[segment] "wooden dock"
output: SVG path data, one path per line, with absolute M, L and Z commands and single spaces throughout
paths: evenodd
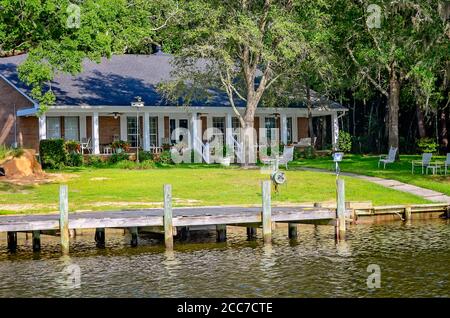
M 15 251 L 17 247 L 17 232 L 33 233 L 33 250 L 39 252 L 41 236 L 46 234 L 59 235 L 61 239 L 61 248 L 63 253 L 68 253 L 70 248 L 70 232 L 74 230 L 95 229 L 94 239 L 98 247 L 105 247 L 106 236 L 105 229 L 127 229 L 131 235 L 131 246 L 137 246 L 139 232 L 156 233 L 163 235 L 166 248 L 172 250 L 174 237 L 178 233 L 182 237 L 191 229 L 198 227 L 205 227 L 216 228 L 218 243 L 226 240 L 226 226 L 241 226 L 247 228 L 247 234 L 250 239 L 255 238 L 257 228 L 261 228 L 264 242 L 270 244 L 272 239 L 272 224 L 277 223 L 284 223 L 288 224 L 287 236 L 292 239 L 297 237 L 297 224 L 334 225 L 336 240 L 345 239 L 347 222 L 354 223 L 364 219 L 380 217 L 408 221 L 420 215 L 440 214 L 450 218 L 450 206 L 446 204 L 403 205 L 380 207 L 373 207 L 371 203 L 351 202 L 345 202 L 345 189 L 344 180 L 338 179 L 337 184 L 337 205 L 331 206 L 319 203 L 308 206 L 271 206 L 271 186 L 270 181 L 264 181 L 262 185 L 262 200 L 261 205 L 256 207 L 236 206 L 204 207 L 172 207 L 172 189 L 170 185 L 164 185 L 162 193 L 164 208 L 132 210 L 69 213 L 68 196 L 68 188 L 64 184 L 60 188 L 59 202 L 60 214 L 54 214 L 0 216 L 0 232 L 6 232 L 9 251 Z
M 17 232 L 33 233 L 33 250 L 40 251 L 40 234 L 57 233 L 61 238 L 61 247 L 64 254 L 69 252 L 70 230 L 96 229 L 95 240 L 99 247 L 105 246 L 105 229 L 111 228 L 118 229 L 128 229 L 131 234 L 131 246 L 137 246 L 139 231 L 153 232 L 163 234 L 166 248 L 173 249 L 173 238 L 177 232 L 190 227 L 205 226 L 216 226 L 217 241 L 226 241 L 226 225 L 247 227 L 248 236 L 255 236 L 257 228 L 262 228 L 264 242 L 271 243 L 271 231 L 273 222 L 289 224 L 288 236 L 292 238 L 297 235 L 296 224 L 302 223 L 331 225 L 335 226 L 337 235 L 345 236 L 345 222 L 351 215 L 350 210 L 344 210 L 345 203 L 340 205 L 343 210 L 332 208 L 297 206 L 287 206 L 279 207 L 271 205 L 271 185 L 269 180 L 262 183 L 262 203 L 260 207 L 231 206 L 217 207 L 198 207 L 172 208 L 172 190 L 170 185 L 165 185 L 163 190 L 164 208 L 133 210 L 69 213 L 68 204 L 68 188 L 63 184 L 60 188 L 60 214 L 0 216 L 0 232 L 7 232 L 8 248 L 13 251 L 17 248 Z M 342 183 L 342 195 L 344 195 Z

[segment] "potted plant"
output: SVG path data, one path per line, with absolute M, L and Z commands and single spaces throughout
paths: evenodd
M 130 144 L 128 142 L 120 140 L 116 140 L 118 141 L 114 141 L 111 145 L 111 148 L 117 153 L 128 152 L 129 148 L 130 148 Z
M 223 148 L 223 157 L 221 160 L 221 164 L 224 166 L 230 166 L 232 158 L 233 150 L 230 146 L 226 145 L 224 145 Z

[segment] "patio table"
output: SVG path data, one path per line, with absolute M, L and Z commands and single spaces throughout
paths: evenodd
M 441 161 L 434 161 L 436 162 L 431 162 L 426 168 L 426 172 L 428 175 L 428 170 L 430 169 L 432 170 L 432 174 L 435 175 L 437 172 L 438 169 L 441 174 L 442 170 L 442 165 L 443 167 L 445 163 Z

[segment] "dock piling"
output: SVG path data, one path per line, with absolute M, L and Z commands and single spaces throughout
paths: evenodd
M 346 229 L 345 210 L 346 212 L 345 199 L 345 183 L 343 179 L 338 179 L 337 182 L 337 213 L 336 218 L 337 216 L 336 225 L 336 239 L 340 239 L 344 240 L 345 239 Z
M 263 232 L 263 238 L 265 243 L 270 243 L 272 239 L 272 232 L 271 209 L 271 182 L 267 180 L 265 180 L 262 184 L 262 206 L 263 210 L 262 214 Z
M 99 248 L 105 248 L 105 229 L 103 228 L 96 228 L 95 234 L 95 238 L 96 246 Z
M 128 229 L 131 235 L 131 247 L 137 247 L 138 245 L 138 228 L 136 227 L 132 227 Z
M 289 239 L 296 239 L 298 236 L 297 224 L 293 223 L 288 223 L 288 235 Z
M 17 232 L 7 232 L 7 246 L 9 251 L 11 252 L 15 252 L 17 248 Z
M 69 252 L 69 243 L 70 239 L 69 226 L 68 203 L 68 185 L 61 185 L 60 188 L 59 202 L 60 216 L 60 228 L 61 246 L 62 252 L 65 254 Z
M 407 206 L 405 207 L 404 216 L 404 220 L 407 221 L 411 220 L 412 214 L 412 210 L 411 206 Z
M 217 242 L 225 242 L 226 240 L 226 225 L 224 224 L 218 224 L 220 225 L 216 225 Z
M 33 231 L 32 234 L 32 244 L 33 252 L 39 252 L 41 249 L 41 244 L 40 231 Z
M 173 233 L 172 210 L 172 186 L 169 184 L 165 184 L 163 190 L 164 188 L 164 221 L 163 219 L 164 225 L 164 226 L 165 247 L 170 250 L 173 249 Z
M 257 229 L 254 227 L 247 227 L 246 230 L 247 234 L 247 238 L 250 242 L 250 240 L 255 240 L 257 236 Z

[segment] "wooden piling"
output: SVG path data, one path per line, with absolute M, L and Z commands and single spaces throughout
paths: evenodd
M 60 216 L 60 228 L 61 246 L 62 252 L 65 254 L 69 252 L 69 243 L 70 239 L 69 230 L 69 226 L 68 203 L 68 185 L 61 185 L 60 188 L 59 202 Z
M 412 216 L 412 210 L 411 206 L 407 206 L 405 207 L 404 216 L 404 220 L 407 221 L 411 220 Z
M 95 238 L 96 246 L 99 248 L 105 248 L 105 229 L 103 228 L 96 228 L 95 234 Z
M 262 184 L 262 206 L 263 210 L 262 214 L 263 232 L 263 238 L 265 243 L 270 243 L 272 239 L 272 232 L 271 209 L 271 182 L 267 180 L 265 180 Z
M 344 240 L 345 238 L 346 230 L 345 209 L 345 183 L 343 179 L 337 179 L 337 213 L 336 218 L 337 216 L 336 225 L 336 239 L 340 239 Z
M 254 227 L 247 227 L 246 230 L 247 234 L 247 238 L 248 240 L 252 240 L 256 239 L 257 235 L 257 229 Z
M 218 224 L 220 225 L 216 225 L 217 242 L 225 242 L 226 240 L 226 225 L 224 224 Z
M 137 247 L 138 245 L 138 228 L 136 227 L 132 227 L 128 229 L 131 235 L 131 247 Z
M 164 187 L 164 231 L 165 243 L 166 249 L 173 249 L 173 233 L 172 210 L 172 186 L 169 184 L 165 184 Z
M 33 231 L 32 234 L 32 247 L 34 252 L 37 252 L 41 250 L 41 246 L 40 231 Z
M 17 248 L 17 232 L 7 232 L 7 247 L 10 252 L 15 252 Z
M 297 224 L 293 223 L 288 223 L 288 235 L 289 239 L 296 239 L 298 236 Z

